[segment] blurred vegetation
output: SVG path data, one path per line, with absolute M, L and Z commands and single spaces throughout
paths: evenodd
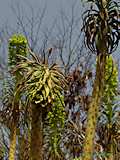
M 79 29 L 81 17 L 75 15 L 76 8 L 75 3 L 72 7 L 72 12 L 71 17 L 62 12 L 61 13 L 60 25 L 56 24 L 57 28 L 57 33 L 53 32 L 54 27 L 46 29 L 44 33 L 44 39 L 40 41 L 40 34 L 42 22 L 44 18 L 45 9 L 34 17 L 33 8 L 31 8 L 32 13 L 32 17 L 25 15 L 23 19 L 16 13 L 20 11 L 18 5 L 14 10 L 18 20 L 17 25 L 19 26 L 17 32 L 7 31 L 2 35 L 1 47 L 4 44 L 8 54 L 8 63 L 0 65 L 0 159 L 19 160 L 106 160 L 120 160 L 120 114 L 119 81 L 119 68 L 117 63 L 111 54 L 117 49 L 119 43 L 120 31 L 120 18 L 119 3 L 112 0 L 105 1 L 101 0 L 87 0 L 88 6 L 83 15 L 83 23 L 82 30 Z M 7 38 L 7 46 L 5 43 L 4 38 Z M 24 20 L 26 17 L 26 23 Z

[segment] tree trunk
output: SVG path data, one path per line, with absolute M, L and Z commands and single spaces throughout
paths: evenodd
M 21 135 L 21 137 L 19 139 L 19 158 L 17 159 L 22 160 L 30 160 L 30 137 L 27 133 L 27 135 Z
M 13 117 L 12 122 L 10 129 L 11 132 L 9 133 L 11 134 L 10 137 L 10 143 L 9 156 L 9 160 L 15 160 L 16 145 L 17 131 L 17 126 L 19 119 L 19 103 L 17 97 L 16 99 L 13 103 L 13 108 L 14 108 L 12 112 L 12 119 Z
M 9 160 L 15 160 L 15 156 L 16 146 L 16 142 L 17 132 L 16 123 L 14 123 L 11 129 L 10 142 L 9 156 Z
M 111 143 L 110 150 L 111 151 L 107 151 L 111 153 L 110 154 L 108 158 L 108 160 L 114 160 L 113 147 Z
M 87 123 L 86 132 L 85 143 L 83 147 L 83 160 L 92 160 L 94 148 L 94 140 L 96 127 L 98 114 L 99 110 L 100 103 L 104 89 L 104 84 L 105 72 L 106 56 L 105 54 L 101 54 L 99 55 L 98 56 L 96 70 L 96 77 L 94 83 L 92 97 L 91 104 L 90 102 L 88 113 L 88 119 Z
M 108 132 L 109 133 L 108 138 L 109 138 L 107 147 L 106 148 L 106 153 L 107 151 L 109 155 L 108 156 L 107 160 L 114 160 L 114 156 L 113 145 L 113 139 L 111 131 L 113 130 L 109 129 Z M 110 125 L 111 127 L 111 124 Z
M 43 160 L 43 153 L 42 149 L 43 145 L 43 133 L 42 118 L 42 109 L 39 105 L 33 104 L 32 105 L 32 122 L 31 126 L 32 124 L 31 133 L 31 144 L 30 148 L 31 152 L 30 150 L 31 154 L 31 160 Z

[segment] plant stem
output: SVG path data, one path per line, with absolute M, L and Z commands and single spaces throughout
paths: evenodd
M 43 150 L 42 152 L 43 144 L 43 133 L 42 118 L 42 109 L 39 105 L 33 104 L 32 105 L 32 121 L 31 136 L 31 160 L 43 160 Z
M 104 89 L 104 84 L 105 72 L 106 56 L 107 55 L 102 55 L 101 53 L 98 57 L 96 69 L 96 76 L 93 88 L 92 98 L 91 102 L 89 106 L 88 115 L 88 120 L 86 129 L 86 133 L 85 142 L 83 150 L 84 155 L 83 156 L 83 160 L 92 160 L 94 148 L 94 140 L 96 127 L 98 114 L 99 110 L 100 103 Z

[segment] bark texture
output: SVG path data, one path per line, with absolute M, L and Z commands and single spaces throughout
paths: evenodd
M 16 124 L 14 123 L 11 129 L 10 142 L 9 156 L 9 160 L 15 160 L 15 155 L 16 147 L 16 143 L 17 131 Z
M 19 121 L 19 112 L 20 114 L 19 109 L 19 103 L 17 97 L 14 102 L 13 100 L 13 107 L 12 116 L 12 120 L 10 128 L 10 141 L 9 156 L 9 160 L 15 160 L 16 145 L 17 131 L 17 125 Z
M 96 76 L 93 88 L 92 98 L 91 102 L 89 106 L 88 115 L 88 120 L 87 124 L 86 131 L 85 143 L 83 149 L 83 160 L 92 160 L 93 156 L 94 146 L 94 140 L 96 127 L 98 114 L 100 103 L 104 89 L 105 70 L 106 59 L 106 55 L 104 55 L 100 54 L 98 57 L 97 61 L 96 72 Z
M 42 109 L 39 105 L 33 104 L 32 105 L 32 122 L 31 126 L 32 124 L 31 133 L 31 144 L 30 148 L 31 156 L 30 155 L 31 160 L 43 160 L 43 153 L 42 149 L 43 145 L 43 134 L 42 119 Z
M 22 160 L 30 160 L 30 136 L 28 136 L 22 135 L 19 139 L 19 158 L 17 159 Z

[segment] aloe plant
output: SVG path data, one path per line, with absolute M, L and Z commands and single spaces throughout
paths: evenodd
M 43 158 L 43 121 L 46 116 L 46 114 L 50 109 L 55 98 L 57 96 L 61 93 L 62 95 L 62 91 L 66 84 L 67 83 L 64 76 L 57 65 L 55 64 L 51 65 L 42 63 L 41 59 L 34 54 L 35 53 L 30 52 L 32 57 L 33 58 L 27 58 L 23 56 L 17 56 L 20 58 L 20 62 L 16 67 L 14 71 L 15 73 L 19 71 L 23 76 L 23 78 L 20 84 L 20 90 L 24 92 L 25 90 L 31 105 L 32 109 L 31 136 L 31 159 L 36 160 L 42 160 Z
M 120 29 L 119 24 L 120 26 L 119 15 L 119 7 L 118 3 L 113 0 L 91 0 L 87 1 L 92 3 L 91 9 L 87 10 L 84 14 L 83 23 L 83 30 L 85 34 L 85 43 L 86 45 L 92 52 L 93 53 L 97 54 L 96 75 L 93 87 L 92 98 L 91 102 L 89 106 L 88 114 L 88 118 L 86 130 L 86 136 L 84 145 L 83 150 L 83 160 L 90 160 L 93 158 L 94 148 L 94 140 L 96 127 L 99 108 L 101 101 L 102 96 L 104 92 L 105 80 L 105 73 L 106 59 L 107 55 L 113 53 L 111 52 L 115 51 L 118 45 L 119 41 L 120 33 Z
M 19 72 L 16 72 L 14 79 L 15 79 L 15 88 L 13 90 L 13 96 L 12 100 L 13 100 L 11 103 L 12 120 L 10 130 L 11 130 L 10 135 L 10 145 L 9 156 L 9 160 L 14 160 L 15 158 L 16 145 L 17 131 L 17 127 L 19 120 L 20 113 L 19 108 L 20 96 L 20 92 L 17 92 L 17 84 L 21 77 Z M 13 69 L 19 60 L 17 56 L 18 55 L 22 55 L 26 56 L 27 54 L 27 41 L 25 37 L 21 35 L 17 34 L 19 35 L 13 35 L 9 40 L 9 58 L 8 62 L 10 69 Z

